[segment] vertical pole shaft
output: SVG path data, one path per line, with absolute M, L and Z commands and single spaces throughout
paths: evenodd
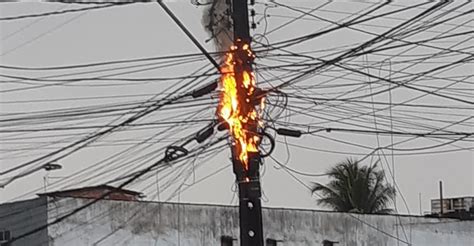
M 443 202 L 444 204 L 443 199 L 443 192 L 442 181 L 439 181 L 439 186 L 440 202 L 440 215 L 443 215 L 444 211 L 443 204 L 444 206 Z
M 232 15 L 234 26 L 233 24 L 234 32 L 234 40 L 240 39 L 245 42 L 245 43 L 250 44 L 249 24 L 248 9 L 248 1 L 246 0 L 233 0 L 232 3 Z
M 250 152 L 248 156 L 248 163 L 245 168 L 237 156 L 233 155 L 233 164 L 239 189 L 239 210 L 240 236 L 241 246 L 263 246 L 262 208 L 261 207 L 261 194 L 259 170 L 261 160 L 258 152 Z M 237 87 L 242 89 L 244 81 L 244 73 L 252 73 L 252 65 L 253 59 L 249 59 L 246 53 L 238 53 L 244 51 L 243 46 L 250 47 L 251 39 L 249 29 L 248 0 L 232 0 L 232 13 L 234 37 L 234 45 L 238 46 L 236 56 L 242 61 L 235 65 L 235 75 Z M 245 131 L 256 133 L 258 126 L 255 124 L 249 124 L 245 126 Z M 244 114 L 248 112 L 255 106 L 248 103 L 248 105 L 241 105 L 241 109 Z M 237 93 L 243 97 L 249 97 L 245 93 L 245 89 Z
M 262 210 L 261 205 L 261 194 L 259 176 L 257 171 L 252 174 L 241 176 L 237 174 L 237 180 L 239 188 L 239 210 L 240 236 L 241 246 L 263 246 Z M 256 167 L 261 164 L 258 156 L 251 157 L 249 165 Z M 234 160 L 234 167 L 241 164 Z

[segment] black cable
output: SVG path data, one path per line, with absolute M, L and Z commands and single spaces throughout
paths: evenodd
M 446 95 L 441 94 L 431 91 L 423 89 L 411 85 L 407 85 L 409 84 L 405 82 L 398 82 L 393 80 L 385 79 L 387 78 L 382 78 L 372 74 L 369 74 L 365 72 L 335 63 L 332 64 L 335 66 L 340 67 L 346 69 L 355 73 L 358 73 L 373 78 L 394 84 L 398 86 L 402 86 L 410 89 L 422 92 L 436 96 L 468 104 L 474 104 L 474 101 L 471 101 L 458 98 Z M 471 55 L 464 58 L 454 62 L 438 68 L 436 68 L 436 70 L 454 65 L 461 63 L 466 63 L 470 61 L 474 60 L 474 55 Z
M 44 225 L 36 227 L 36 228 L 28 231 L 15 237 L 7 242 L 12 243 L 20 239 L 28 236 L 45 229 L 52 225 L 59 223 L 64 220 L 73 215 L 91 206 L 101 200 L 105 198 L 118 190 L 122 189 L 126 186 L 132 183 L 157 167 L 163 164 L 168 163 L 175 160 L 170 160 L 168 156 L 166 156 L 145 168 L 140 170 L 132 175 L 131 177 L 123 182 L 113 190 L 109 191 L 87 203 L 76 208 L 70 212 L 63 215 Z M 220 142 L 226 138 L 222 138 L 215 141 L 214 144 Z
M 108 61 L 99 62 L 83 64 L 78 64 L 63 66 L 41 67 L 26 67 L 16 66 L 0 65 L 0 68 L 19 70 L 30 70 L 34 71 L 39 70 L 37 71 L 46 70 L 61 70 L 70 69 L 85 68 L 99 66 L 113 65 L 118 64 L 127 63 L 131 63 L 147 61 L 164 60 L 175 60 L 181 58 L 188 58 L 199 57 L 204 54 L 198 53 L 189 53 L 187 54 L 173 55 L 153 57 L 142 58 L 128 59 Z M 220 54 L 220 52 L 215 52 L 211 54 Z
M 329 60 L 318 66 L 305 72 L 300 75 L 277 86 L 277 88 L 283 87 L 295 81 L 303 78 L 309 74 L 313 73 L 318 70 L 335 63 L 339 62 L 344 59 L 355 54 L 364 49 L 371 46 L 373 44 L 385 39 L 388 35 L 401 28 L 409 24 L 415 20 L 420 18 L 428 14 L 442 6 L 446 4 L 446 2 L 440 2 L 419 14 L 400 24 L 364 43 L 347 51 L 340 55 L 330 60 Z M 341 25 L 337 27 L 345 26 Z
M 166 89 L 161 93 L 159 94 L 167 93 L 167 91 L 173 88 L 176 88 L 173 93 L 169 93 L 168 95 L 158 101 L 155 102 L 146 109 L 153 109 L 150 107 L 156 106 L 157 102 L 159 104 L 160 101 L 165 101 L 165 99 L 172 99 L 171 95 L 178 92 L 179 90 L 183 90 L 188 89 L 191 85 L 191 88 L 196 85 L 193 84 L 196 83 L 197 79 L 194 79 L 184 85 L 184 86 L 179 84 L 183 82 L 186 80 L 181 80 L 181 81 L 177 83 L 172 85 Z M 56 157 L 56 160 L 62 158 L 71 154 L 77 151 L 86 146 L 92 142 L 89 142 L 72 150 L 67 153 L 62 155 L 63 156 Z M 153 102 L 156 98 L 158 96 L 155 96 L 144 102 L 146 103 Z M 90 134 L 89 135 L 85 137 L 86 138 L 93 136 L 100 133 L 100 132 L 95 131 L 97 132 Z M 197 73 L 207 67 L 207 65 L 205 66 L 200 68 L 193 73 Z M 60 149 L 59 154 L 64 148 L 68 148 L 67 146 Z M 190 95 L 193 93 L 191 92 L 187 94 L 184 95 Z M 47 153 L 46 156 L 51 154 L 52 153 Z M 80 141 L 84 140 L 84 139 L 83 137 Z M 204 81 L 197 81 L 199 82 L 203 82 Z M 210 68 L 207 72 L 211 70 Z M 45 157 L 44 155 L 43 157 L 39 157 L 41 158 Z M 145 111 L 141 111 L 141 112 L 145 112 L 146 110 Z
M 180 21 L 166 5 L 164 4 L 162 0 L 157 0 L 157 2 L 163 9 L 173 20 L 180 28 L 191 40 L 206 57 L 214 66 L 220 73 L 220 66 L 210 55 L 207 51 L 194 37 Z
M 7 21 L 23 19 L 40 17 L 58 15 L 76 12 L 88 11 L 91 10 L 107 8 L 116 6 L 120 6 L 134 3 L 132 2 L 126 3 L 122 3 L 116 2 L 118 3 L 109 3 L 102 5 L 90 7 L 80 8 L 76 9 L 72 9 L 56 11 L 49 12 L 36 14 L 22 15 L 19 16 L 5 17 L 0 18 L 0 21 Z
M 406 244 L 407 245 L 412 245 L 408 242 L 404 241 L 396 236 L 393 235 L 385 231 L 379 229 L 378 227 L 371 224 L 359 218 L 351 213 L 347 213 L 347 215 L 370 227 L 375 230 L 385 235 L 398 241 Z M 285 168 L 283 168 L 292 178 L 311 192 L 314 193 L 312 192 L 312 188 L 293 174 L 288 170 Z M 271 156 L 270 157 L 275 163 L 280 164 L 276 159 Z M 320 196 L 319 194 L 315 193 L 313 194 Z
M 74 152 L 78 150 L 89 143 L 109 133 L 110 133 L 119 128 L 127 125 L 151 113 L 160 108 L 184 97 L 189 96 L 189 92 L 188 94 L 184 94 L 167 100 L 161 103 L 157 103 L 153 105 L 154 107 L 150 109 L 146 109 L 123 121 L 119 124 L 115 126 L 91 135 L 84 138 L 80 140 L 66 146 L 58 150 L 52 152 L 48 154 L 27 162 L 21 164 L 0 173 L 0 176 L 33 164 L 53 156 L 66 150 L 76 146 L 81 145 L 68 153 L 69 154 Z M 56 159 L 52 161 L 55 161 L 59 158 L 54 158 Z
M 418 7 L 423 5 L 428 4 L 427 2 L 423 3 L 388 12 L 377 15 L 371 16 L 367 18 L 361 20 L 355 21 L 355 22 L 351 20 L 341 24 L 329 29 L 318 32 L 313 33 L 298 37 L 287 40 L 277 42 L 272 44 L 273 46 L 277 46 L 278 48 L 278 45 L 286 47 L 299 43 L 310 40 L 328 33 L 350 26 L 358 24 L 382 17 L 391 15 Z

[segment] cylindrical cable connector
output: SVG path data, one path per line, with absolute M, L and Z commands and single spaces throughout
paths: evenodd
M 276 129 L 276 130 L 279 135 L 294 137 L 298 137 L 297 138 L 301 136 L 302 134 L 302 132 L 298 130 L 294 130 L 282 128 L 280 128 Z
M 192 96 L 193 98 L 197 98 L 203 96 L 207 94 L 209 94 L 216 89 L 218 85 L 217 81 L 214 82 L 201 88 L 197 89 L 192 92 Z
M 213 125 L 210 125 L 209 127 L 197 133 L 195 138 L 198 143 L 202 143 L 203 142 L 207 139 L 214 133 L 214 129 Z

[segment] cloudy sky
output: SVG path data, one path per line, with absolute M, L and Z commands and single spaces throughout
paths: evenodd
M 334 66 L 314 71 L 282 91 L 288 95 L 288 103 L 280 94 L 269 97 L 267 125 L 292 127 L 309 133 L 322 128 L 358 129 L 366 132 L 320 131 L 294 139 L 275 135 L 276 147 L 270 158 L 265 158 L 262 168 L 263 205 L 274 207 L 319 208 L 307 188 L 313 182 L 326 182 L 327 178 L 319 175 L 335 164 L 348 158 L 363 159 L 364 166 L 378 161 L 391 183 L 394 178 L 398 187 L 397 208 L 400 213 L 420 214 L 419 197 L 421 193 L 421 210 L 429 211 L 429 199 L 438 197 L 438 181 L 443 180 L 445 197 L 474 195 L 474 161 L 472 135 L 462 139 L 416 137 L 407 133 L 448 132 L 473 132 L 473 96 L 472 62 L 465 62 L 413 80 L 413 75 L 463 59 L 472 49 L 472 33 L 460 35 L 473 29 L 472 16 L 461 14 L 472 8 L 472 4 L 463 5 L 461 1 L 446 7 L 398 31 L 392 40 L 378 43 L 370 48 L 386 47 L 424 39 L 423 45 L 409 46 L 357 56 L 343 61 L 343 65 L 374 76 L 402 81 L 409 79 L 418 90 L 393 85 L 385 81 Z M 0 99 L 1 119 L 0 168 L 3 172 L 65 146 L 107 126 L 118 124 L 132 113 L 143 108 L 143 101 L 165 97 L 176 89 L 181 92 L 199 87 L 218 78 L 208 61 L 156 3 L 142 3 L 39 17 L 0 21 L 0 60 L 2 80 Z M 35 193 L 102 183 L 144 168 L 162 157 L 164 148 L 204 127 L 214 118 L 216 93 L 201 100 L 190 100 L 161 109 L 125 128 L 104 137 L 82 149 L 57 161 L 64 168 L 49 173 L 41 170 L 11 183 L 0 191 L 1 202 L 35 197 Z M 266 51 L 261 44 L 273 44 L 334 27 L 380 5 L 379 1 L 278 1 L 291 8 L 257 0 L 255 21 L 257 28 L 251 32 L 255 40 L 257 78 L 262 89 L 276 86 L 317 62 L 302 55 L 326 59 L 357 46 L 417 15 L 434 4 L 427 4 L 329 33 L 284 49 L 292 53 L 276 50 Z M 149 199 L 201 203 L 236 204 L 234 177 L 229 159 L 230 153 L 227 145 L 175 164 L 162 167 L 129 187 L 145 192 Z M 204 47 L 212 53 L 216 47 L 201 23 L 205 7 L 193 5 L 189 0 L 167 2 L 169 7 Z M 0 18 L 91 7 L 87 5 L 54 3 L 16 2 L 1 4 Z M 366 16 L 381 14 L 414 5 L 413 1 L 398 1 Z M 1 176 L 3 181 L 46 163 L 41 161 Z M 118 63 L 69 68 L 60 67 L 122 60 Z M 328 100 L 312 102 L 298 100 L 298 96 Z M 444 19 L 448 20 L 423 31 L 423 26 Z M 208 69 L 207 75 L 194 82 L 189 76 L 201 74 Z M 370 96 L 373 92 L 389 88 L 386 92 Z M 214 134 L 214 140 L 225 133 Z M 458 36 L 435 39 L 454 34 Z M 177 55 L 181 57 L 159 58 Z M 200 148 L 194 142 L 192 148 Z

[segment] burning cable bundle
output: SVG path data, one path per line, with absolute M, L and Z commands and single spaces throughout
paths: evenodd
M 258 132 L 258 127 L 260 123 L 260 113 L 263 108 L 263 97 L 259 97 L 254 74 L 251 67 L 253 60 L 255 56 L 251 50 L 249 45 L 238 39 L 231 47 L 229 52 L 227 52 L 221 70 L 222 73 L 220 83 L 221 90 L 219 107 L 217 113 L 220 119 L 226 123 L 233 138 L 234 144 L 234 154 L 240 161 L 246 170 L 248 169 L 249 157 L 250 152 L 258 153 L 258 146 L 260 139 Z

